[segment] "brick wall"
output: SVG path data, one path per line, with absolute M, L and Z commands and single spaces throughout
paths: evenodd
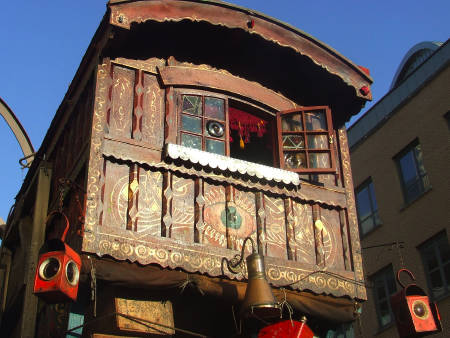
M 450 135 L 448 125 L 444 116 L 450 109 L 450 68 L 447 63 L 447 67 L 427 83 L 404 104 L 382 125 L 352 151 L 351 156 L 355 187 L 364 182 L 368 177 L 372 177 L 380 217 L 382 225 L 366 235 L 362 240 L 362 247 L 392 242 L 397 240 L 405 242 L 402 252 L 406 268 L 412 271 L 416 277 L 418 285 L 428 291 L 424 269 L 417 246 L 442 230 L 447 229 L 447 236 L 450 236 Z M 395 160 L 392 158 L 417 137 L 421 145 L 423 160 L 431 185 L 431 189 L 409 205 L 405 205 L 400 179 Z M 381 338 L 398 337 L 395 325 L 380 332 L 373 298 L 373 288 L 368 288 L 368 300 L 363 306 L 361 321 L 362 335 L 359 325 L 355 325 L 355 332 L 362 337 L 376 336 Z M 401 267 L 400 260 L 396 250 L 389 247 L 363 250 L 365 275 L 369 277 L 387 265 L 392 264 L 394 273 Z M 450 294 L 438 302 L 444 332 L 433 337 L 446 337 L 450 330 Z

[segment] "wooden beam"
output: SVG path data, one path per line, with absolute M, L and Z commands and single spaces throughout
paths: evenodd
M 25 276 L 25 289 L 24 300 L 20 332 L 20 337 L 34 337 L 37 312 L 38 298 L 33 294 L 35 273 L 38 256 L 39 251 L 45 239 L 45 220 L 47 215 L 51 180 L 51 169 L 49 163 L 43 161 L 40 165 L 38 172 L 36 195 L 34 206 L 31 234 L 31 241 L 27 257 Z
M 263 102 L 268 106 L 275 110 L 286 110 L 296 108 L 296 104 L 283 96 L 257 83 L 217 70 L 210 70 L 195 68 L 172 66 L 158 68 L 163 86 L 190 86 L 200 88 L 217 89 L 231 94 L 238 95 L 257 102 Z

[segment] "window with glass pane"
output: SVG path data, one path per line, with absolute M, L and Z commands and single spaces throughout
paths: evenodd
M 279 137 L 279 144 L 280 162 L 283 169 L 287 169 L 299 172 L 335 172 L 334 157 L 332 149 L 332 130 L 330 110 L 325 106 L 321 107 L 311 107 L 293 110 L 289 111 L 279 112 L 277 118 Z
M 408 203 L 412 202 L 430 188 L 429 179 L 424 167 L 422 156 L 421 145 L 416 140 L 403 151 L 395 157 L 399 171 L 401 179 L 405 202 Z
M 446 232 L 444 231 L 422 244 L 419 248 L 427 278 L 428 285 L 433 299 L 438 299 L 450 293 L 450 248 L 448 238 Z
M 381 224 L 378 213 L 378 209 L 372 180 L 370 179 L 359 186 L 356 190 L 356 198 L 358 219 L 360 230 L 361 237 L 368 233 L 376 227 Z
M 392 267 L 391 265 L 375 273 L 371 278 L 374 288 L 373 290 L 374 294 L 374 299 L 377 313 L 378 321 L 380 328 L 386 327 L 388 325 L 394 320 L 390 302 L 390 296 L 396 292 L 396 284 Z
M 180 144 L 187 147 L 203 150 L 221 155 L 225 155 L 226 149 L 225 144 L 226 140 L 225 113 L 225 103 L 224 99 L 198 95 L 181 95 L 181 101 L 180 124 L 179 132 L 180 138 Z

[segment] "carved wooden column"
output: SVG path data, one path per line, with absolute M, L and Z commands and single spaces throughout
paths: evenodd
M 173 222 L 172 215 L 172 202 L 173 198 L 172 181 L 172 173 L 168 171 L 163 173 L 162 206 L 162 211 L 161 234 L 162 237 L 170 237 L 170 230 Z
M 351 270 L 352 266 L 351 267 L 350 247 L 348 234 L 347 227 L 347 219 L 345 210 L 340 210 L 339 212 L 340 222 L 342 241 L 343 252 L 344 260 L 344 265 L 346 270 Z
M 199 243 L 201 242 L 200 238 L 200 234 L 203 234 L 205 226 L 204 219 L 204 209 L 205 205 L 204 190 L 204 184 L 203 179 L 197 178 L 195 181 L 195 190 L 194 197 L 195 195 L 194 213 L 195 217 L 194 224 L 194 242 Z
M 296 246 L 295 235 L 294 224 L 295 222 L 293 213 L 292 202 L 290 199 L 286 198 L 284 200 L 285 219 L 286 227 L 286 237 L 287 255 L 289 260 L 296 260 Z
M 321 267 L 325 267 L 325 258 L 323 238 L 323 224 L 321 220 L 320 210 L 320 206 L 316 204 L 314 205 L 313 206 L 313 215 L 314 229 L 314 233 L 316 253 L 316 264 Z
M 264 204 L 264 194 L 261 192 L 255 192 L 256 215 L 257 235 L 257 240 L 258 252 L 263 255 L 267 255 L 267 249 L 265 244 L 266 240 L 266 216 Z
M 352 176 L 348 143 L 347 134 L 345 127 L 343 127 L 338 130 L 339 144 L 341 151 L 341 159 L 344 185 L 347 197 L 348 205 L 347 211 L 348 219 L 348 225 L 350 233 L 350 238 L 352 245 L 351 247 L 353 260 L 353 265 L 356 281 L 364 282 L 363 267 L 362 263 L 361 250 L 358 227 L 358 223 L 356 213 L 356 209 Z M 357 286 L 357 297 L 361 299 L 366 299 L 366 289 L 362 286 Z

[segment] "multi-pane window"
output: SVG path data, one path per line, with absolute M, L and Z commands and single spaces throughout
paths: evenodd
M 372 180 L 369 179 L 357 188 L 356 193 L 356 197 L 358 217 L 361 237 L 369 232 L 380 224 L 381 224 L 380 219 L 378 213 L 378 208 L 377 204 Z
M 331 115 L 330 111 L 328 107 L 311 107 L 281 112 L 278 115 L 278 137 L 281 168 L 287 169 L 299 172 L 334 172 L 334 154 L 332 150 L 332 146 L 333 140 L 332 136 Z
M 378 320 L 380 328 L 385 327 L 391 323 L 394 319 L 390 302 L 390 296 L 396 292 L 396 285 L 393 270 L 391 265 L 383 269 L 378 272 L 371 277 L 374 287 L 374 297 Z
M 429 288 L 434 299 L 438 299 L 450 293 L 450 248 L 448 239 L 446 233 L 444 231 L 427 241 L 418 248 L 420 252 L 427 278 Z
M 181 111 L 180 118 L 180 144 L 192 148 L 203 150 L 222 155 L 226 155 L 226 125 L 225 100 L 220 98 L 195 95 L 182 95 Z
M 424 167 L 422 155 L 421 146 L 417 140 L 395 157 L 398 166 L 401 179 L 404 197 L 406 203 L 410 203 L 429 189 L 430 185 L 428 177 Z
M 333 134 L 331 112 L 327 106 L 310 107 L 278 112 L 276 120 L 274 116 L 260 111 L 253 106 L 216 94 L 209 95 L 203 92 L 181 92 L 179 96 L 178 143 L 184 146 L 266 165 L 278 165 L 283 169 L 291 170 L 301 173 L 332 173 L 336 171 L 333 143 Z

